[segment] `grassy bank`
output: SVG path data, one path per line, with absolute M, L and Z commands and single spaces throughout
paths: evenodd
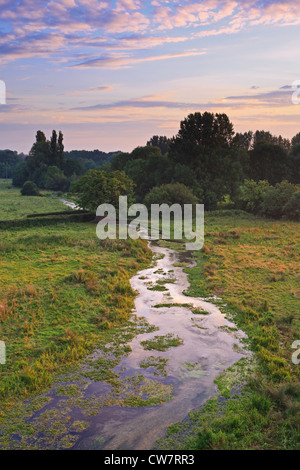
M 77 383 L 59 385 L 58 396 L 66 394 L 70 403 L 74 400 L 87 406 L 87 414 L 96 413 L 100 406 L 120 404 L 124 406 L 140 406 L 157 405 L 170 399 L 170 389 L 157 389 L 158 383 L 142 382 L 142 375 L 125 384 L 112 371 L 120 356 L 128 352 L 128 340 L 150 325 L 135 325 L 128 321 L 132 309 L 135 294 L 130 287 L 129 279 L 150 262 L 151 253 L 142 241 L 122 240 L 98 241 L 93 222 L 74 221 L 68 216 L 58 215 L 65 207 L 56 199 L 20 197 L 19 190 L 8 188 L 9 184 L 0 180 L 1 220 L 6 219 L 8 229 L 0 225 L 0 339 L 6 343 L 6 364 L 0 364 L 0 448 L 34 448 L 35 444 L 54 449 L 59 442 L 60 448 L 69 448 L 87 423 L 70 420 L 68 405 L 58 412 L 44 410 L 41 420 L 28 424 L 33 408 L 38 411 L 45 402 L 41 394 L 53 384 L 57 376 L 74 369 L 97 347 L 104 351 L 104 356 L 94 358 L 85 374 L 92 380 L 107 381 L 113 390 L 103 403 L 84 400 Z M 165 449 L 298 449 L 300 440 L 300 365 L 294 364 L 292 343 L 300 338 L 300 274 L 299 269 L 300 247 L 299 223 L 261 219 L 242 212 L 226 211 L 205 214 L 205 244 L 201 251 L 193 253 L 198 266 L 187 269 L 190 283 L 188 295 L 203 297 L 215 296 L 220 309 L 248 335 L 248 345 L 253 354 L 253 360 L 242 359 L 217 379 L 219 394 L 183 422 L 172 425 L 168 430 L 166 439 L 160 441 L 158 447 Z M 156 365 L 158 375 L 165 375 L 164 363 L 153 362 L 152 356 L 144 366 Z M 184 251 L 183 244 L 165 241 L 161 244 Z M 56 213 L 57 217 L 50 216 L 27 218 L 32 213 Z M 165 348 L 170 343 L 154 344 L 144 343 L 145 348 Z M 32 440 L 42 432 L 48 439 L 38 444 Z M 165 288 L 157 284 L 154 288 Z
M 216 295 L 221 310 L 234 320 L 238 327 L 248 334 L 248 346 L 254 353 L 254 366 L 245 361 L 230 369 L 217 380 L 219 395 L 196 413 L 191 413 L 188 419 L 169 428 L 167 439 L 160 442 L 160 448 L 203 449 L 299 449 L 300 433 L 300 366 L 292 362 L 292 355 L 295 351 L 292 347 L 293 342 L 300 339 L 300 273 L 299 269 L 300 249 L 300 238 L 299 223 L 262 219 L 243 213 L 226 212 L 205 214 L 205 241 L 203 249 L 196 253 L 197 268 L 188 269 L 190 285 L 188 295 L 204 297 Z M 246 387 L 239 387 L 238 382 L 246 383 Z
M 22 196 L 19 188 L 13 187 L 10 179 L 0 179 L 0 199 L 1 203 L 0 208 L 0 221 L 19 220 L 26 218 L 30 214 L 38 213 L 59 212 L 66 209 L 66 208 L 59 199 L 49 197 L 52 193 L 48 191 L 41 191 L 41 196 Z
M 131 241 L 97 240 L 94 223 L 70 222 L 66 216 L 47 224 L 45 216 L 37 221 L 37 226 L 15 227 L 1 231 L 0 252 L 1 275 L 0 280 L 0 339 L 6 343 L 6 364 L 0 365 L 0 418 L 5 419 L 9 410 L 17 402 L 41 392 L 51 385 L 57 373 L 75 364 L 89 353 L 103 338 L 107 331 L 112 332 L 115 327 L 127 321 L 133 307 L 134 293 L 130 287 L 129 278 L 140 268 L 148 263 L 151 257 L 150 252 L 143 242 Z M 64 206 L 58 205 L 56 200 L 47 199 L 47 205 L 35 206 L 38 212 L 62 210 Z M 10 196 L 1 198 L 2 206 L 2 217 L 9 212 L 13 199 L 11 189 L 6 189 Z M 27 212 L 31 213 L 33 208 L 31 198 L 24 197 L 19 205 L 28 204 Z M 15 193 L 14 199 L 18 202 L 19 194 Z M 35 198 L 35 200 L 42 201 L 46 198 Z

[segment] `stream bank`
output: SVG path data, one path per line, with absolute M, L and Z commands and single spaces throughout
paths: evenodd
M 21 404 L 15 418 L 20 425 L 17 432 L 9 436 L 9 444 L 11 449 L 32 449 L 145 450 L 155 448 L 157 441 L 165 437 L 168 426 L 186 418 L 189 412 L 201 408 L 209 398 L 214 397 L 217 391 L 215 380 L 222 372 L 248 354 L 243 348 L 244 334 L 220 312 L 213 299 L 201 299 L 185 295 L 189 285 L 184 268 L 193 265 L 190 254 L 177 252 L 165 244 L 151 243 L 154 263 L 131 278 L 131 286 L 137 293 L 131 319 L 118 327 L 104 331 L 101 343 L 95 346 L 95 351 L 67 375 L 62 374 L 48 392 Z
M 100 409 L 98 416 L 92 419 L 89 428 L 84 432 L 74 448 L 81 449 L 152 449 L 157 439 L 165 435 L 166 429 L 170 424 L 184 419 L 190 411 L 200 408 L 207 400 L 215 395 L 217 391 L 215 380 L 222 372 L 247 354 L 243 347 L 243 339 L 247 336 L 242 332 L 220 312 L 219 308 L 210 301 L 184 295 L 189 286 L 187 275 L 184 271 L 184 267 L 193 265 L 186 256 L 175 251 L 152 243 L 151 245 L 156 261 L 152 266 L 138 273 L 131 280 L 132 287 L 138 294 L 135 300 L 135 314 L 155 326 L 152 331 L 139 334 L 128 344 L 130 351 L 113 370 L 124 383 L 143 377 L 132 393 L 141 399 L 146 398 L 149 391 L 145 385 L 145 381 L 161 392 L 161 400 L 147 405 L 146 401 L 139 406 L 123 406 L 124 402 Z M 103 383 L 93 383 L 92 388 L 95 395 L 103 393 Z

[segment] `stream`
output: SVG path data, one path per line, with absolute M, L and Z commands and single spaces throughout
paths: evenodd
M 237 329 L 235 324 L 228 320 L 214 303 L 215 298 L 207 299 L 191 297 L 185 294 L 189 287 L 188 277 L 183 268 L 196 266 L 190 253 L 176 251 L 170 248 L 170 243 L 163 246 L 155 241 L 149 241 L 149 246 L 153 252 L 153 261 L 151 266 L 137 273 L 131 280 L 131 285 L 136 294 L 133 315 L 136 334 L 129 340 L 124 337 L 117 347 L 127 346 L 126 354 L 121 354 L 121 361 L 115 361 L 113 349 L 107 345 L 108 353 L 97 349 L 91 356 L 96 365 L 111 354 L 112 364 L 110 372 L 113 381 L 83 375 L 92 362 L 83 364 L 81 372 L 58 383 L 46 394 L 44 406 L 29 414 L 25 421 L 34 426 L 35 432 L 22 439 L 18 434 L 11 437 L 12 445 L 35 448 L 98 450 L 149 450 L 155 448 L 157 440 L 166 436 L 167 427 L 186 418 L 189 412 L 198 409 L 217 393 L 216 379 L 223 371 L 248 354 L 244 347 L 245 334 Z M 73 394 L 63 392 L 63 388 L 73 390 Z M 122 335 L 121 329 L 114 339 L 119 340 L 118 334 Z M 64 200 L 65 205 L 75 206 Z
M 214 379 L 226 369 L 245 355 L 242 344 L 245 334 L 237 329 L 214 304 L 205 300 L 188 296 L 183 293 L 189 286 L 187 275 L 183 272 L 182 254 L 168 248 L 163 248 L 155 244 L 150 245 L 157 259 L 155 265 L 137 273 L 131 280 L 132 288 L 138 292 L 135 302 L 136 315 L 144 317 L 149 323 L 157 327 L 156 331 L 140 334 L 130 342 L 131 351 L 114 370 L 122 377 L 133 377 L 140 374 L 163 385 L 172 387 L 172 398 L 164 403 L 153 406 L 138 407 L 110 406 L 102 408 L 98 415 L 91 419 L 90 425 L 73 448 L 80 449 L 133 449 L 137 450 L 153 448 L 157 439 L 164 437 L 168 425 L 185 419 L 189 411 L 198 409 L 210 398 L 214 396 L 217 390 Z M 141 343 L 161 336 L 170 337 L 180 337 L 182 344 L 160 351 L 154 349 L 146 350 Z M 165 364 L 165 376 L 156 377 L 154 366 L 145 369 L 140 366 L 143 361 L 154 361 L 156 357 Z M 104 393 L 102 382 L 91 384 L 94 394 Z M 163 286 L 166 290 L 150 290 L 156 286 Z

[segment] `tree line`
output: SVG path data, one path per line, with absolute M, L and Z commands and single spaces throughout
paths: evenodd
M 33 182 L 38 188 L 64 192 L 69 190 L 71 184 L 90 169 L 97 169 L 112 159 L 116 152 L 107 153 L 97 150 L 92 151 L 82 150 L 65 151 L 63 142 L 64 138 L 62 132 L 52 131 L 51 139 L 47 139 L 43 131 L 39 130 L 36 134 L 36 139 L 27 157 L 16 159 L 8 177 L 13 177 L 13 186 L 22 187 L 27 180 Z M 0 153 L 0 173 L 1 171 L 1 151 Z
M 8 179 L 7 178 L 11 179 L 13 177 L 15 169 L 18 165 L 22 163 L 25 157 L 25 155 L 23 154 L 19 154 L 15 151 L 14 151 L 7 149 L 5 150 L 0 150 L 0 178 Z
M 300 177 L 300 132 L 291 140 L 275 136 L 266 131 L 235 133 L 231 122 L 226 114 L 215 114 L 206 112 L 202 114 L 198 112 L 187 116 L 180 124 L 179 132 L 171 139 L 161 136 L 153 136 L 144 147 L 138 147 L 130 153 L 120 153 L 112 161 L 109 167 L 113 170 L 123 170 L 135 184 L 135 195 L 138 202 L 163 202 L 167 199 L 166 190 L 171 191 L 170 185 L 177 184 L 177 189 L 183 195 L 183 186 L 194 196 L 205 205 L 206 210 L 214 210 L 224 206 L 237 208 L 267 215 L 271 214 L 262 203 L 264 194 L 276 187 L 279 193 L 284 184 L 289 187 L 287 194 L 299 191 Z M 259 199 L 254 204 L 251 198 L 255 198 L 255 193 L 260 193 Z M 161 198 L 157 188 L 161 189 Z
M 62 132 L 53 131 L 51 139 L 47 140 L 43 132 L 37 131 L 36 140 L 28 156 L 16 169 L 12 183 L 20 187 L 27 180 L 33 181 L 40 188 L 65 191 L 71 190 L 88 209 L 94 210 L 101 202 L 110 202 L 120 194 L 128 194 L 134 201 L 148 204 L 165 202 L 176 195 L 178 200 L 185 203 L 197 201 L 204 204 L 206 210 L 213 210 L 224 207 L 243 209 L 252 212 L 274 217 L 284 214 L 283 208 L 295 193 L 299 193 L 300 177 L 300 132 L 290 140 L 275 136 L 266 131 L 235 133 L 232 123 L 226 114 L 203 113 L 195 112 L 182 120 L 177 134 L 171 138 L 155 135 L 148 140 L 145 146 L 136 147 L 132 152 L 112 152 L 108 154 L 98 151 L 91 152 L 81 151 L 64 152 Z M 280 210 L 268 210 L 275 201 L 280 205 Z M 296 196 L 292 212 L 296 210 L 298 197 Z

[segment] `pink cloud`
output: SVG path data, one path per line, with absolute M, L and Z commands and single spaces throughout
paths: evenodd
M 139 1 L 129 0 L 118 0 L 116 9 L 119 11 L 136 10 L 140 9 L 141 6 Z
M 14 60 L 21 57 L 38 56 L 48 57 L 61 55 L 61 60 L 68 61 L 81 48 L 83 56 L 95 55 L 95 49 L 108 50 L 112 49 L 129 52 L 133 49 L 148 49 L 165 44 L 184 42 L 191 39 L 228 34 L 234 34 L 245 28 L 254 28 L 259 25 L 270 24 L 278 26 L 295 25 L 300 23 L 297 4 L 290 0 L 259 3 L 255 0 L 240 2 L 233 0 L 208 0 L 198 1 L 182 0 L 182 2 L 153 0 L 151 4 L 152 10 L 145 10 L 145 2 L 141 0 L 117 0 L 115 7 L 110 1 L 86 0 L 52 0 L 47 3 L 41 0 L 24 0 L 13 8 L 10 0 L 0 0 L 1 7 L 0 18 L 7 21 L 10 26 L 10 33 L 2 36 L 0 53 L 2 60 Z M 184 27 L 184 33 L 174 35 L 167 32 Z
M 140 63 L 145 62 L 159 61 L 164 60 L 178 58 L 182 58 L 192 56 L 198 56 L 202 55 L 206 53 L 205 51 L 191 51 L 182 53 L 166 54 L 157 56 L 143 57 L 136 58 L 129 55 L 125 53 L 121 54 L 112 54 L 111 56 L 105 57 L 95 58 L 87 60 L 79 64 L 74 65 L 73 68 L 107 68 L 112 69 L 127 68 Z
M 120 33 L 129 31 L 132 32 L 139 32 L 147 30 L 150 25 L 150 20 L 144 15 L 138 12 L 130 13 L 127 11 L 119 11 L 115 10 L 108 16 L 107 21 L 103 21 L 102 27 L 105 32 L 112 33 Z
M 108 91 L 114 90 L 112 86 L 100 86 L 98 87 L 92 88 L 84 90 L 78 90 L 70 91 L 63 94 L 66 95 L 83 94 L 86 93 L 92 93 Z

